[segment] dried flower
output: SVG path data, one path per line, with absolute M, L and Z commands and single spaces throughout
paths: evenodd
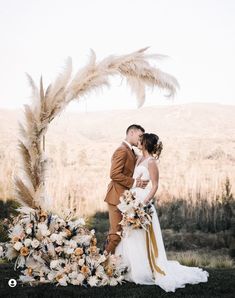
M 69 238 L 72 234 L 70 230 L 66 228 L 65 230 L 67 238 L 68 236 Z
M 75 255 L 78 256 L 82 255 L 84 253 L 83 248 L 79 247 L 75 249 Z
M 56 281 L 59 281 L 62 277 L 63 279 L 63 274 L 60 274 L 56 275 L 55 279 L 56 277 Z
M 23 246 L 20 250 L 20 254 L 23 256 L 27 256 L 29 253 L 29 249 L 27 247 Z
M 32 276 L 33 270 L 30 266 L 28 269 L 27 267 L 27 274 L 30 276 Z
M 55 269 L 59 264 L 59 260 L 52 260 L 50 263 L 50 267 L 51 269 Z
M 24 244 L 27 248 L 28 247 L 31 245 L 31 239 L 27 238 L 24 240 Z
M 124 271 L 115 258 L 110 258 L 109 267 L 105 268 L 107 264 L 107 258 L 99 253 L 99 250 L 96 245 L 97 241 L 94 230 L 89 231 L 86 227 L 81 226 L 80 220 L 72 221 L 66 221 L 53 214 L 50 219 L 50 231 L 45 221 L 40 221 L 40 215 L 47 215 L 37 210 L 25 210 L 22 214 L 18 216 L 10 232 L 10 242 L 6 247 L 6 252 L 0 245 L 0 256 L 5 255 L 8 259 L 12 259 L 16 258 L 15 268 L 26 268 L 20 278 L 21 282 L 33 282 L 37 284 L 50 282 L 52 283 L 56 282 L 60 285 L 65 286 L 69 283 L 75 285 L 87 284 L 91 286 L 98 286 L 111 284 L 115 284 L 114 278 L 118 284 L 122 282 Z M 31 234 L 34 228 L 35 238 L 31 239 Z M 55 227 L 58 223 L 58 231 L 57 233 Z M 35 212 L 34 216 L 31 215 Z
M 152 205 L 150 202 L 148 205 L 144 205 L 141 202 L 137 201 L 132 192 L 128 190 L 127 190 L 121 195 L 120 200 L 120 204 L 117 205 L 118 209 L 121 211 L 122 215 L 122 219 L 120 223 L 119 223 L 122 227 L 122 231 L 117 233 L 120 234 L 118 235 L 125 236 L 132 229 L 137 229 L 144 228 L 146 231 L 151 223 L 153 210 L 152 209 Z
M 17 236 L 12 236 L 14 237 L 10 240 L 14 243 L 15 243 L 19 241 L 21 239 Z
M 95 246 L 91 246 L 90 248 L 90 252 L 91 254 L 95 254 L 97 251 L 97 247 Z
M 33 248 L 37 248 L 38 247 L 40 243 L 37 239 L 33 239 L 31 243 L 31 245 Z
M 88 283 L 91 287 L 96 286 L 97 286 L 98 282 L 98 280 L 97 276 L 90 276 L 88 279 Z
M 113 275 L 113 268 L 111 266 L 107 266 L 105 269 L 106 274 L 110 277 Z
M 23 246 L 21 242 L 19 242 L 19 241 L 15 243 L 13 247 L 15 248 L 15 250 L 19 251 Z
M 26 230 L 26 234 L 31 234 L 32 232 L 32 228 L 30 227 L 29 226 Z
M 78 264 L 79 266 L 83 266 L 85 262 L 85 261 L 82 257 L 80 260 L 79 258 Z
M 84 265 L 83 265 L 81 269 L 81 273 L 85 275 L 88 275 L 90 271 L 89 267 Z

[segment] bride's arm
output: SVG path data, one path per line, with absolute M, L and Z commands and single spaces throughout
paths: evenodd
M 151 184 L 152 182 L 152 187 L 149 193 L 145 199 L 144 202 L 146 204 L 153 198 L 158 188 L 159 177 L 159 173 L 156 161 L 155 159 L 150 159 L 148 163 L 148 167 L 150 176 Z

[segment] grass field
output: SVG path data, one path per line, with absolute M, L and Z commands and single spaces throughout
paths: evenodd
M 114 287 L 105 287 L 95 288 L 97 287 L 88 288 L 77 286 L 57 287 L 53 285 L 46 285 L 34 287 L 18 285 L 14 288 L 10 288 L 7 281 L 11 278 L 17 278 L 17 273 L 13 271 L 12 265 L 0 265 L 0 298 L 29 298 L 43 297 L 47 298 L 78 297 L 101 297 L 105 298 L 112 297 L 130 297 L 134 298 L 139 297 L 175 297 L 200 298 L 207 297 L 220 298 L 224 297 L 229 298 L 234 298 L 235 288 L 235 269 L 207 269 L 210 275 L 207 283 L 203 283 L 192 285 L 188 285 L 184 288 L 178 289 L 174 292 L 166 292 L 157 286 L 152 286 L 136 285 L 132 283 L 127 283 Z

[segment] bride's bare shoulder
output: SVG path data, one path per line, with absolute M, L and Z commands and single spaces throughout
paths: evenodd
M 154 168 L 158 168 L 158 162 L 154 157 L 150 157 L 152 158 L 149 158 L 148 163 L 148 167 L 149 167 L 152 168 L 150 167 Z

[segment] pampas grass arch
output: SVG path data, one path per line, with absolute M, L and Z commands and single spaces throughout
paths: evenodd
M 44 150 L 45 148 L 45 135 L 50 123 L 58 114 L 62 112 L 69 103 L 74 100 L 78 100 L 90 92 L 103 86 L 109 86 L 108 78 L 115 75 L 119 75 L 125 78 L 132 91 L 135 93 L 138 101 L 138 107 L 142 106 L 145 100 L 145 90 L 146 86 L 155 87 L 169 91 L 168 97 L 173 97 L 179 85 L 176 78 L 150 65 L 148 59 L 159 59 L 168 57 L 164 55 L 154 54 L 146 54 L 147 47 L 129 54 L 118 56 L 109 56 L 97 63 L 95 52 L 91 51 L 90 59 L 86 66 L 81 69 L 72 77 L 72 63 L 71 58 L 68 58 L 63 72 L 45 89 L 43 85 L 43 81 L 41 76 L 39 88 L 35 83 L 31 77 L 27 74 L 28 79 L 32 90 L 32 105 L 24 105 L 25 123 L 19 123 L 20 131 L 20 137 L 18 141 L 19 152 L 21 157 L 22 166 L 22 170 L 19 175 L 14 177 L 14 182 L 17 199 L 24 205 L 33 208 L 41 208 L 49 211 L 50 207 L 47 201 L 45 181 L 45 174 L 47 166 L 47 161 Z

